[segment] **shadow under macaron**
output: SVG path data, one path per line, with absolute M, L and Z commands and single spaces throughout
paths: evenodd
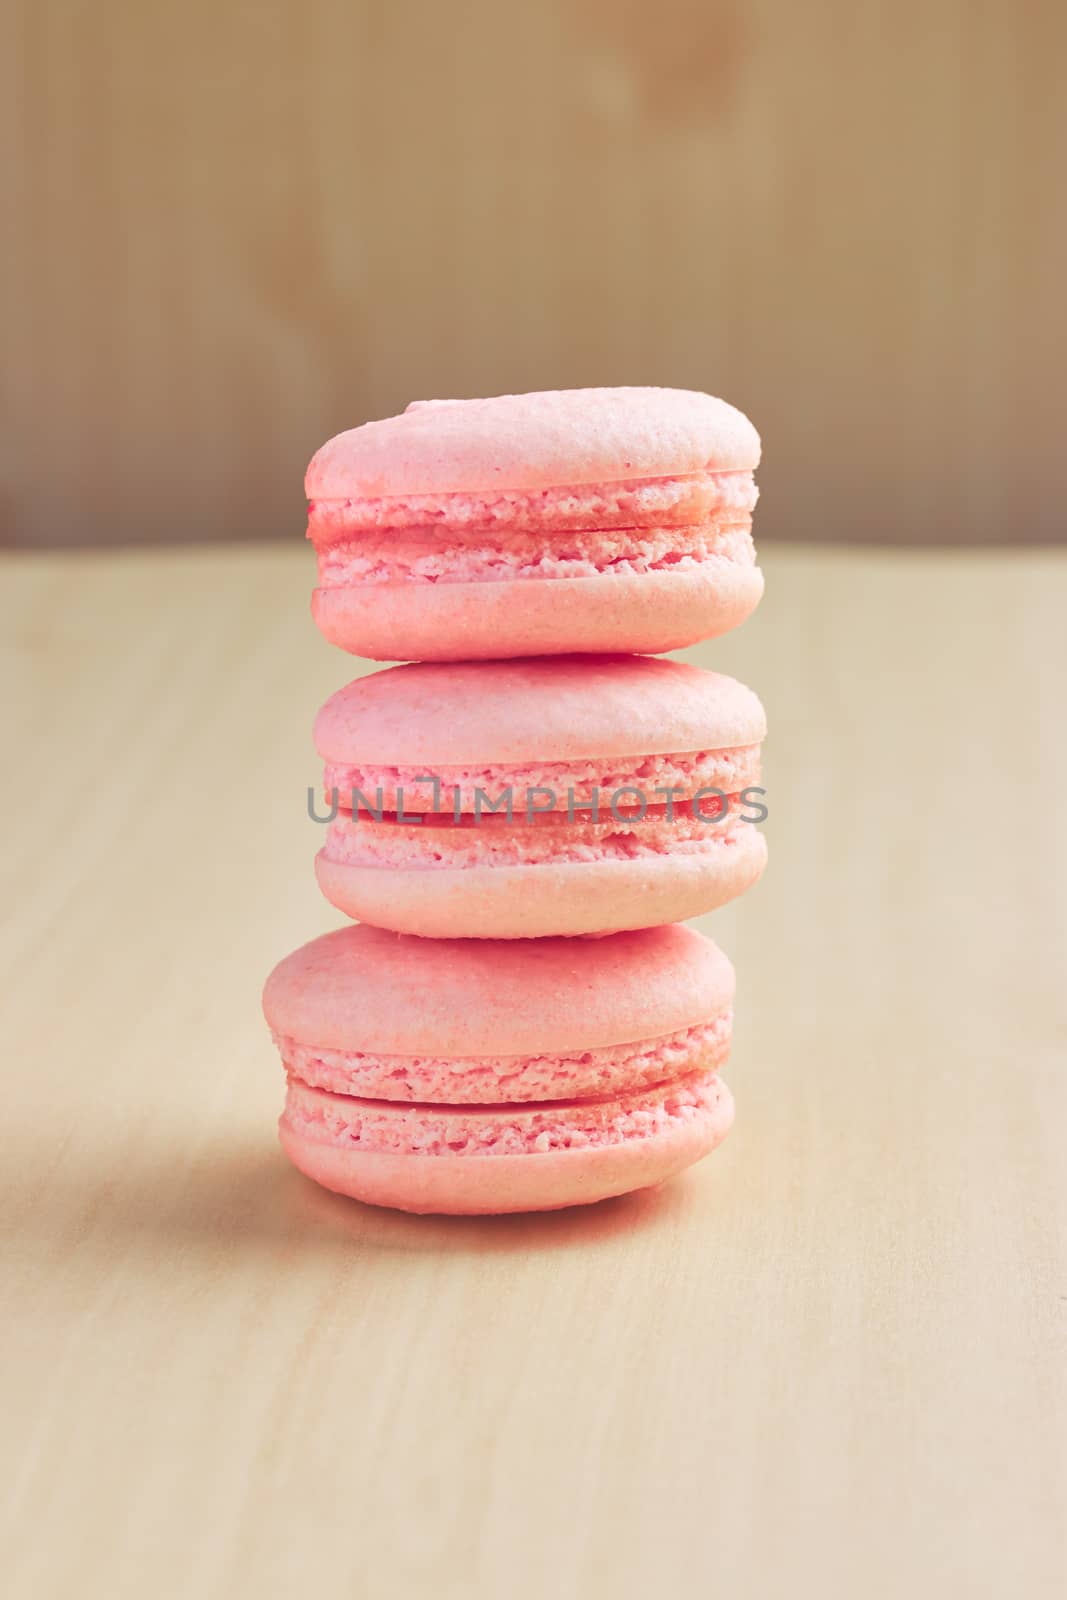
M 371 1205 L 326 1191 L 291 1167 L 279 1147 L 268 1139 L 235 1141 L 222 1135 L 188 1148 L 176 1135 L 173 1142 L 156 1135 L 141 1139 L 135 1151 L 122 1150 L 110 1141 L 42 1145 L 32 1139 L 21 1141 L 8 1175 L 12 1194 L 34 1197 L 15 1219 L 23 1245 L 43 1248 L 60 1267 L 66 1258 L 114 1260 L 116 1249 L 126 1258 L 180 1259 L 183 1271 L 200 1266 L 212 1273 L 251 1256 L 304 1257 L 348 1259 L 360 1249 L 384 1253 L 441 1254 L 524 1253 L 584 1246 L 641 1230 L 675 1226 L 691 1201 L 692 1174 L 685 1172 L 660 1185 L 592 1203 L 550 1211 L 474 1216 L 418 1215 Z

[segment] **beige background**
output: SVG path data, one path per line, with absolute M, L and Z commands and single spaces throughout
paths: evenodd
M 298 537 L 303 464 L 324 436 L 418 397 L 597 383 L 656 382 L 712 389 L 748 409 L 767 439 L 762 537 L 933 542 L 1059 539 L 1064 534 L 1067 214 L 1065 210 L 1067 9 L 1051 0 L 601 0 L 181 0 L 6 0 L 0 23 L 0 144 L 7 228 L 0 283 L 7 404 L 0 447 L 0 528 L 7 543 Z
M 7 1600 L 748 1600 L 1060 1600 L 1067 1591 L 1067 833 L 1064 829 L 1067 552 L 913 554 L 773 549 L 765 603 L 749 625 L 693 654 L 757 685 L 768 707 L 769 869 L 757 889 L 704 921 L 739 969 L 737 1035 L 728 1072 L 739 1120 L 721 1151 L 665 1189 L 554 1216 L 417 1220 L 327 1196 L 289 1169 L 275 1141 L 283 1078 L 258 1007 L 263 977 L 281 954 L 340 920 L 317 894 L 310 863 L 321 832 L 304 814 L 312 711 L 354 665 L 321 642 L 306 616 L 306 549 L 23 556 L 4 563 L 1 683 L 23 683 L 5 748 L 22 775 L 0 833 L 6 919 L 0 934 L 6 1136 L 0 1173 L 5 1314 L 0 1324 L 0 1563 Z

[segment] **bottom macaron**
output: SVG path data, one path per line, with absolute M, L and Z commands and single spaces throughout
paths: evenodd
M 730 963 L 710 940 L 679 924 L 599 938 L 504 941 L 426 940 L 356 924 L 319 938 L 282 961 L 267 980 L 263 1006 L 289 1080 L 279 1138 L 294 1166 L 325 1187 L 368 1202 L 414 1212 L 491 1213 L 549 1209 L 590 1202 L 662 1182 L 715 1148 L 732 1126 L 734 1102 L 717 1072 L 730 1052 L 734 979 Z

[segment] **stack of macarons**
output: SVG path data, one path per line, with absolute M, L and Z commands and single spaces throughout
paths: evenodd
M 732 629 L 757 605 L 763 586 L 750 535 L 760 439 L 745 416 L 719 399 L 686 391 L 628 387 L 422 403 L 330 439 L 308 467 L 309 529 L 320 565 L 312 612 L 326 638 L 354 654 L 408 663 L 361 676 L 328 699 L 314 725 L 325 777 L 317 876 L 325 898 L 354 921 L 286 957 L 268 978 L 263 1005 L 289 1080 L 280 1138 L 295 1166 L 326 1187 L 363 1200 L 417 1212 L 481 1213 L 565 1207 L 660 1182 L 714 1148 L 732 1125 L 732 1097 L 718 1074 L 730 1047 L 734 974 L 725 955 L 684 922 L 734 898 L 758 879 L 765 861 L 760 755 L 766 720 L 756 695 L 732 678 L 657 655 Z

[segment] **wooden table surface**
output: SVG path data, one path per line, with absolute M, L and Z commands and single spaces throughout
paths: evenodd
M 758 890 L 706 921 L 739 967 L 735 1132 L 719 1154 L 669 1187 L 565 1214 L 504 1219 L 411 1219 L 320 1193 L 286 1166 L 273 1135 L 283 1084 L 258 1007 L 261 981 L 277 957 L 338 920 L 316 895 L 305 789 L 317 777 L 309 724 L 321 699 L 359 668 L 320 642 L 306 614 L 311 563 L 302 549 L 9 558 L 1 571 L 10 754 L 4 844 L 5 1147 L 3 1164 L 6 1307 L 2 1333 L 5 1594 L 47 1597 L 537 1597 L 1061 1597 L 1067 1584 L 1067 1262 L 1067 828 L 1067 560 L 1063 554 L 897 555 L 770 551 L 766 603 L 739 634 L 691 655 L 749 680 L 767 702 L 770 869 Z

